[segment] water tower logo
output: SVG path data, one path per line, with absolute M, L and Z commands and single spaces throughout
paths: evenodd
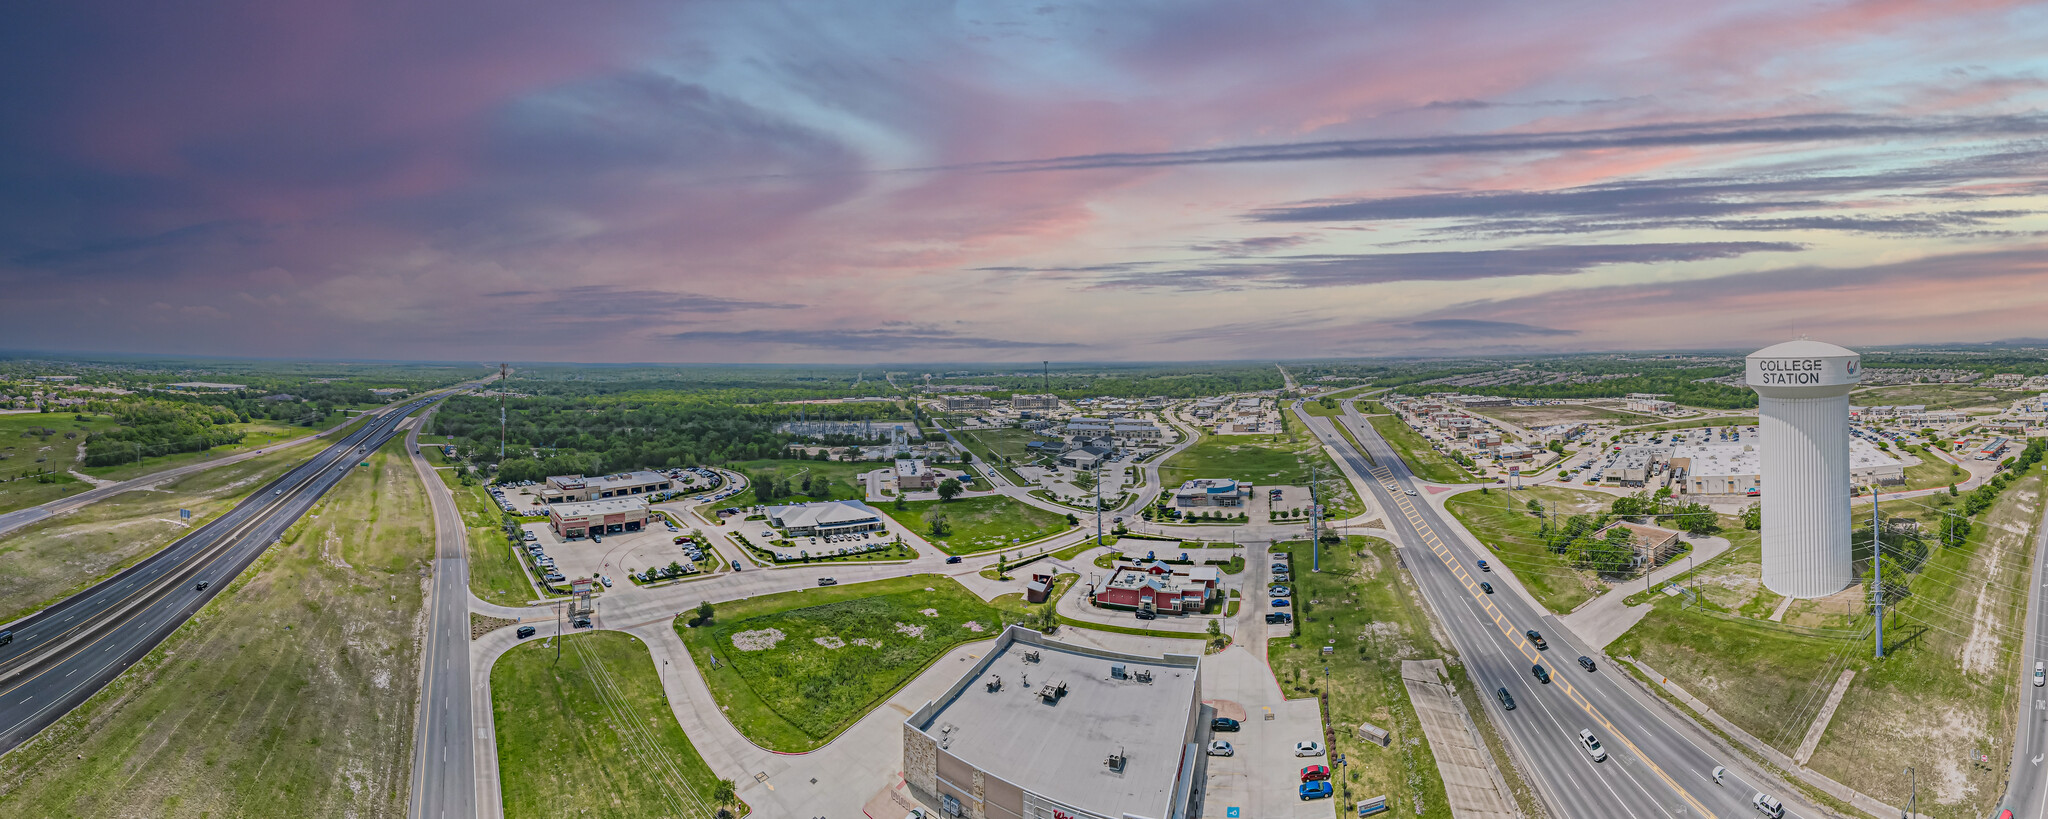
M 1856 377 L 1860 370 L 1860 360 L 1852 359 L 1845 362 L 1845 374 L 1850 377 Z

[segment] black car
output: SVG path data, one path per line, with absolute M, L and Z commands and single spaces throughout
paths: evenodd
M 576 628 L 588 628 L 592 627 L 592 621 L 587 617 L 579 617 L 572 621 L 572 626 Z
M 1135 612 L 1136 619 L 1143 620 L 1152 620 L 1156 619 L 1156 615 L 1153 611 L 1140 610 Z
M 1515 702 L 1508 690 L 1504 686 L 1497 689 L 1496 696 L 1503 709 L 1509 711 L 1515 710 L 1516 707 Z
M 210 587 L 210 583 L 206 581 L 199 581 L 195 586 L 195 590 L 199 591 L 203 591 Z
M 1583 668 L 1589 672 L 1596 671 L 1596 664 L 1589 656 L 1582 656 L 1578 658 L 1578 662 Z
M 520 626 L 516 631 L 517 638 L 522 639 L 528 638 L 532 636 L 536 633 L 536 627 L 529 625 L 525 626 Z
M 1217 717 L 1212 720 L 1212 731 L 1234 732 L 1240 730 L 1240 724 L 1238 720 L 1222 717 Z
M 1266 615 L 1265 619 L 1268 624 L 1283 624 L 1291 622 L 1291 614 L 1286 612 L 1273 612 Z
M 10 644 L 13 640 L 13 635 L 10 629 L 4 631 L 0 631 L 0 645 L 5 645 Z
M 949 556 L 944 563 L 949 564 L 957 564 L 962 562 L 962 558 L 958 556 Z
M 1532 674 L 1543 683 L 1548 684 L 1551 680 L 1549 672 L 1542 665 L 1538 664 L 1532 666 Z
M 1483 592 L 1490 595 L 1495 593 L 1493 588 L 1489 582 L 1481 582 L 1479 585 Z
M 1528 630 L 1525 635 L 1539 651 L 1547 650 L 1547 643 L 1539 632 L 1535 630 Z

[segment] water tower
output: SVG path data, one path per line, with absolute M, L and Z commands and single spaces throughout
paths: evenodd
M 1810 599 L 1835 594 L 1852 584 L 1848 394 L 1861 381 L 1860 355 L 1834 344 L 1803 339 L 1774 345 L 1747 356 L 1746 383 L 1760 395 L 1762 542 L 1762 583 L 1773 592 L 1793 598 Z

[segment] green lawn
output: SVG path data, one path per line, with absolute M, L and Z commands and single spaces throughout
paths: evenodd
M 1536 600 L 1555 614 L 1565 614 L 1609 587 L 1594 572 L 1574 568 L 1565 556 L 1550 551 L 1538 540 L 1542 520 L 1525 509 L 1531 499 L 1540 501 L 1547 510 L 1556 511 L 1559 521 L 1572 514 L 1601 511 L 1611 504 L 1613 496 L 1588 491 L 1551 487 L 1534 487 L 1517 491 L 1469 491 L 1448 498 L 1446 507 L 1460 523 L 1494 551 L 1501 565 L 1495 568 L 1512 571 Z
M 1391 415 L 1374 415 L 1369 418 L 1370 424 L 1399 454 L 1416 476 L 1426 481 L 1441 483 L 1468 483 L 1480 480 L 1431 446 L 1430 442 L 1406 423 Z
M 465 527 L 470 590 L 477 598 L 492 603 L 517 606 L 530 600 L 566 596 L 549 592 L 542 586 L 534 584 L 522 568 L 522 546 L 508 541 L 500 524 L 502 513 L 483 485 L 462 486 L 454 469 L 435 469 L 435 473 L 450 490 Z M 422 451 L 432 463 L 437 457 L 422 444 Z
M 1339 805 L 1386 793 L 1405 815 L 1420 799 L 1423 816 L 1448 818 L 1451 814 L 1434 758 L 1400 680 L 1400 660 L 1448 657 L 1432 636 L 1419 597 L 1403 578 L 1391 544 L 1375 537 L 1351 536 L 1341 546 L 1324 548 L 1320 573 L 1295 572 L 1297 637 L 1269 640 L 1267 661 L 1287 698 L 1311 697 L 1327 690 L 1336 743 L 1328 752 L 1347 754 L 1349 766 L 1338 770 Z M 1399 743 L 1391 751 L 1358 739 L 1353 728 L 1366 721 L 1393 732 Z M 1293 541 L 1274 545 L 1274 559 L 1306 565 L 1309 543 Z M 1336 650 L 1327 658 L 1319 652 L 1327 645 Z
M 1166 487 L 1175 487 L 1187 480 L 1201 478 L 1230 478 L 1257 486 L 1303 486 L 1310 481 L 1312 464 L 1321 478 L 1334 480 L 1325 486 L 1333 491 L 1325 505 L 1340 518 L 1355 514 L 1361 509 L 1354 492 L 1316 438 L 1305 431 L 1288 410 L 1289 431 L 1278 434 L 1202 434 L 1199 440 L 1160 466 L 1161 483 Z
M 223 513 L 248 494 L 300 462 L 309 453 L 293 450 L 261 456 L 178 478 L 152 488 L 119 493 L 72 512 L 33 523 L 0 539 L 0 622 L 8 622 L 80 590 L 158 550 Z M 190 522 L 179 519 L 180 508 L 193 512 Z
M 994 429 L 989 430 L 955 431 L 955 437 L 981 461 L 996 469 L 1015 485 L 1026 486 L 1032 485 L 1014 470 L 1013 466 L 1034 464 L 1043 460 L 1025 446 L 1030 441 L 1046 439 L 1029 430 L 1015 429 Z
M 420 661 L 417 634 L 424 600 L 421 573 L 433 554 L 431 519 L 420 480 L 393 446 L 372 457 L 372 468 L 352 472 L 278 544 L 152 654 L 71 715 L 10 755 L 0 794 L 0 816 L 401 816 L 407 809 Z
M 2018 624 L 2023 622 L 2032 528 L 2038 519 L 2043 476 L 2038 470 L 2007 489 L 1991 509 L 1979 516 L 1967 544 L 1933 551 L 1925 567 L 1909 576 L 1888 567 L 1888 579 L 1908 579 L 1911 593 L 1888 607 L 1887 659 L 1876 661 L 1871 638 L 1843 639 L 1822 632 L 1765 622 L 1775 596 L 1763 591 L 1759 600 L 1718 593 L 1702 594 L 1706 607 L 1723 615 L 1680 608 L 1680 599 L 1657 595 L 1656 610 L 1608 649 L 1613 654 L 1633 654 L 1676 680 L 1736 724 L 1788 754 L 1796 749 L 1834 678 L 1844 668 L 1857 673 L 1809 767 L 1885 801 L 1905 802 L 1906 786 L 1888 772 L 1932 760 L 1962 760 L 1969 752 L 2002 753 L 1988 737 L 2009 736 L 2027 660 L 2019 643 Z M 1943 769 L 1946 783 L 1931 794 L 1923 781 L 1921 812 L 1938 817 L 1971 817 L 1992 814 L 2002 787 L 2002 767 L 1981 768 L 1960 763 Z M 1860 586 L 1832 597 L 1795 603 L 1785 621 L 1858 633 L 1871 625 Z M 1698 585 L 1703 591 L 1755 583 L 1756 552 L 1746 545 L 1707 564 Z M 1917 515 L 1929 529 L 1942 508 L 1903 503 L 1886 505 L 1901 517 Z
M 1859 405 L 1924 405 L 1929 411 L 1976 407 L 2004 407 L 2012 401 L 2030 394 L 2023 390 L 2012 391 L 1987 389 L 1955 385 L 1920 384 L 1883 387 L 1856 391 L 1852 400 Z
M 510 819 L 566 816 L 635 817 L 655 816 L 712 819 L 717 809 L 717 778 L 678 725 L 647 647 L 637 638 L 617 631 L 569 634 L 558 652 L 543 641 L 526 642 L 501 657 L 491 672 L 492 705 L 502 783 L 504 815 Z
M 866 497 L 856 478 L 860 474 L 882 468 L 881 462 L 857 462 L 782 460 L 755 460 L 722 465 L 747 476 L 750 485 L 745 491 L 712 505 L 711 510 L 758 505 L 754 484 L 777 476 L 793 482 L 792 496 L 774 499 L 770 506 L 820 500 L 859 500 Z M 813 487 L 810 493 L 802 492 L 801 481 L 807 477 L 813 479 Z
M 1887 487 L 1884 491 L 1907 491 L 1947 486 L 1953 483 L 1960 483 L 1968 479 L 1968 473 L 1960 467 L 1943 460 L 1931 450 L 1915 445 L 1916 454 L 1905 455 L 1909 459 L 1916 456 L 1920 459 L 1918 463 L 1909 463 L 1905 469 L 1906 485 L 1900 488 Z
M 894 502 L 875 505 L 897 522 L 922 536 L 947 553 L 963 555 L 1015 546 L 1066 530 L 1068 526 L 1064 516 L 1002 496 L 983 496 L 949 501 L 923 501 L 905 502 L 900 510 Z M 930 534 L 930 519 L 943 513 L 952 532 L 948 535 L 936 538 Z
M 765 748 L 780 752 L 802 752 L 820 747 L 882 702 L 946 651 L 961 643 L 994 638 L 1008 621 L 1018 617 L 995 608 L 944 575 L 917 575 L 874 582 L 808 589 L 719 604 L 711 625 L 691 629 L 681 617 L 675 625 L 725 714 L 745 737 Z M 707 666 L 715 656 L 717 668 Z
M 105 416 L 88 416 L 88 421 L 78 421 L 74 414 L 52 413 L 0 414 L 0 513 L 38 505 L 91 489 L 90 485 L 64 474 L 76 466 L 80 445 L 89 433 L 115 428 L 113 421 Z M 40 480 L 35 475 L 48 475 Z

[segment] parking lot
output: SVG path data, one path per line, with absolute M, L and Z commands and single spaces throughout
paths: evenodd
M 1328 756 L 1295 757 L 1295 743 L 1305 740 L 1322 741 L 1323 734 L 1318 704 L 1314 699 L 1285 700 L 1265 665 L 1246 651 L 1226 651 L 1204 659 L 1202 697 L 1215 716 L 1239 719 L 1242 727 L 1237 732 L 1205 732 L 1204 741 L 1219 739 L 1232 743 L 1234 754 L 1228 757 L 1208 757 L 1200 816 L 1222 819 L 1235 807 L 1239 816 L 1278 819 L 1328 819 L 1336 808 L 1334 799 L 1304 801 L 1299 798 L 1302 768 L 1311 765 L 1330 765 Z
M 718 558 L 707 552 L 705 561 L 693 561 L 683 546 L 673 543 L 674 538 L 687 533 L 673 531 L 656 521 L 651 521 L 648 528 L 639 532 L 605 535 L 601 542 L 585 537 L 570 542 L 556 535 L 547 523 L 527 523 L 522 527 L 536 538 L 527 545 L 539 545 L 547 556 L 555 561 L 555 570 L 566 579 L 609 576 L 617 584 L 628 583 L 627 571 L 643 571 L 677 562 L 689 565 L 694 562 L 699 571 L 714 570 Z

